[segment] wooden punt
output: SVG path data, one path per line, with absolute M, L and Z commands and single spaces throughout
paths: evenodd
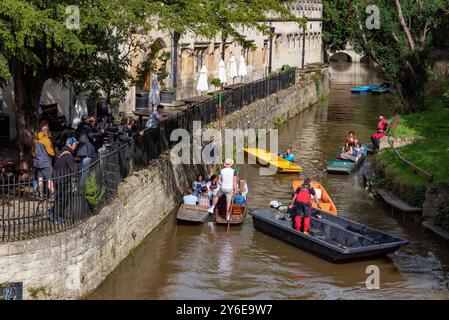
M 315 190 L 317 194 L 317 196 L 320 195 L 319 199 L 321 202 L 321 210 L 334 215 L 337 215 L 338 213 L 337 209 L 334 203 L 329 195 L 323 186 L 319 183 L 315 181 L 311 181 L 311 185 Z M 292 187 L 294 193 L 300 185 L 301 186 L 304 182 L 305 181 L 300 180 L 292 182 Z M 318 209 L 316 202 L 312 202 L 312 207 L 316 209 Z
M 326 169 L 328 173 L 331 173 L 350 174 L 363 163 L 367 155 L 368 151 L 368 145 L 365 145 L 365 150 L 366 150 L 360 159 L 356 162 L 339 158 L 339 157 L 341 153 L 338 153 L 328 164 Z
M 230 225 L 238 225 L 243 223 L 246 216 L 247 210 L 246 204 L 242 205 L 233 204 L 231 214 Z M 215 209 L 215 220 L 216 224 L 222 224 L 224 225 L 228 223 L 226 219 L 226 197 L 222 196 L 219 201 Z
M 208 208 L 201 207 L 197 205 L 191 205 L 183 204 L 178 208 L 177 219 L 180 221 L 192 223 L 204 223 L 208 217 L 209 215 L 208 211 L 207 210 Z
M 293 229 L 289 221 L 276 219 L 277 215 L 269 210 L 262 209 L 251 212 L 254 226 L 256 229 L 290 244 L 296 247 L 333 262 L 344 261 L 385 255 L 393 252 L 410 242 L 401 238 L 337 216 L 329 214 L 323 211 L 314 210 L 311 219 L 311 229 L 308 235 Z M 318 219 L 314 217 L 318 211 L 321 215 L 323 219 Z
M 298 173 L 302 172 L 303 168 L 295 163 L 288 161 L 274 154 L 262 149 L 256 148 L 244 148 L 244 152 L 250 157 L 255 158 L 258 163 L 265 166 L 271 166 L 275 167 L 278 173 Z
M 380 88 L 382 86 L 378 85 L 368 85 L 364 86 L 352 87 L 351 92 L 355 93 L 368 92 L 372 90 L 375 90 Z

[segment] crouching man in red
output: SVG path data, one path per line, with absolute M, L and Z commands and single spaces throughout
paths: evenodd
M 311 204 L 312 196 L 320 209 L 320 203 L 316 195 L 315 190 L 311 186 L 311 182 L 310 178 L 306 178 L 301 186 L 296 190 L 290 206 L 289 207 L 291 210 L 292 225 L 295 230 L 300 231 L 302 226 L 304 234 L 309 234 L 310 224 L 310 218 L 312 209 Z
M 372 135 L 371 138 L 371 140 L 375 149 L 378 150 L 379 148 L 380 139 L 385 136 L 387 135 L 388 125 L 389 127 L 388 121 L 384 118 L 383 114 L 380 114 L 379 117 L 380 120 L 377 126 L 378 131 L 377 133 Z

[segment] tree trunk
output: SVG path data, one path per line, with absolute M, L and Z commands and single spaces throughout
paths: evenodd
M 31 148 L 37 121 L 37 112 L 44 81 L 35 77 L 26 74 L 26 68 L 19 60 L 12 60 L 12 69 L 14 84 L 14 105 L 16 129 L 16 138 L 19 151 L 19 155 L 20 169 L 26 171 L 31 168 Z
M 409 97 L 406 91 L 400 82 L 398 81 L 396 84 L 396 88 L 399 94 L 400 99 L 405 108 L 406 112 L 412 112 L 416 110 L 415 106 L 412 99 Z

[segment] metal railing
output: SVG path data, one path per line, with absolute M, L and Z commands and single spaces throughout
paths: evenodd
M 192 133 L 192 127 L 193 121 L 200 121 L 204 124 L 209 124 L 218 120 L 218 95 L 212 97 L 177 114 L 158 129 L 146 129 L 144 135 L 126 143 L 115 142 L 107 147 L 107 151 L 100 153 L 88 168 L 83 169 L 79 165 L 74 169 L 61 172 L 54 172 L 51 182 L 53 186 L 52 190 L 48 190 L 48 181 L 43 182 L 42 195 L 36 192 L 32 181 L 21 181 L 15 177 L 0 182 L 0 242 L 24 240 L 52 234 L 63 231 L 78 225 L 89 217 L 96 213 L 116 197 L 118 184 L 135 170 L 139 170 L 147 166 L 151 160 L 157 158 L 177 142 L 169 140 L 173 130 L 180 128 L 185 129 Z M 222 110 L 223 116 L 230 114 L 253 102 L 264 98 L 281 90 L 289 87 L 295 83 L 295 71 L 293 70 L 246 84 L 222 93 Z

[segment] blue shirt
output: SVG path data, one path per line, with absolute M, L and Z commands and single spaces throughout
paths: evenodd
M 294 162 L 295 158 L 294 154 L 292 153 L 288 154 L 290 155 L 281 154 L 280 157 L 281 157 L 288 161 L 293 162 Z

